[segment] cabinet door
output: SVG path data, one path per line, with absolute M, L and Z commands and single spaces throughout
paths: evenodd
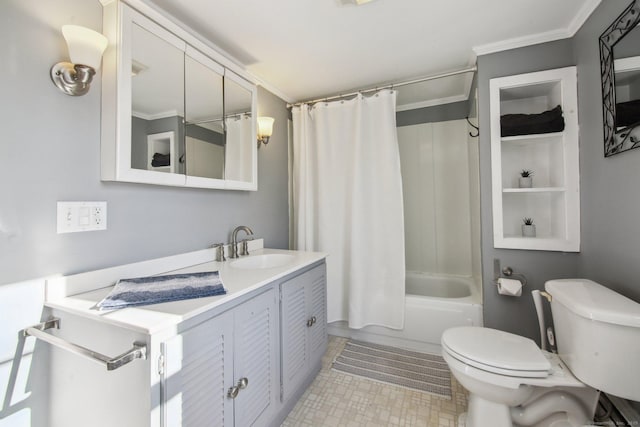
M 309 346 L 310 362 L 311 366 L 320 361 L 327 349 L 327 332 L 326 309 L 326 265 L 322 265 L 310 271 L 309 283 L 307 284 L 308 302 L 308 310 L 310 317 L 313 321 L 311 327 L 309 327 Z
M 282 332 L 281 341 L 282 375 L 282 400 L 286 401 L 297 388 L 305 378 L 308 363 L 307 324 L 307 296 L 305 291 L 306 273 L 281 284 L 281 328 Z
M 281 303 L 282 335 L 281 339 L 282 367 L 282 400 L 286 401 L 298 388 L 308 376 L 312 366 L 320 360 L 326 351 L 327 341 L 326 310 L 326 268 L 324 264 L 284 282 L 281 286 Z
M 271 418 L 276 408 L 278 385 L 276 352 L 277 338 L 277 302 L 275 290 L 271 289 L 234 309 L 235 342 L 234 353 L 234 379 L 236 387 L 245 378 L 247 382 L 246 387 L 240 389 L 237 396 L 234 400 L 235 426 L 259 426 L 266 425 Z
M 170 339 L 162 344 L 162 349 L 165 365 L 161 388 L 161 399 L 164 405 L 162 426 L 169 427 L 199 427 L 209 425 L 233 427 L 233 400 L 227 397 L 227 389 L 233 382 L 233 313 L 225 313 Z

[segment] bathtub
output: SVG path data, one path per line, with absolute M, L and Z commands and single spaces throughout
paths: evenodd
M 403 330 L 396 330 L 378 326 L 368 326 L 359 330 L 350 329 L 346 326 L 346 322 L 334 322 L 329 325 L 329 333 L 334 335 L 343 336 L 370 342 L 413 349 L 420 351 L 435 353 L 440 353 L 440 341 L 442 333 L 448 328 L 456 326 L 483 326 L 480 286 L 473 278 L 468 277 L 439 275 L 417 272 L 406 272 L 406 281 L 405 324 Z

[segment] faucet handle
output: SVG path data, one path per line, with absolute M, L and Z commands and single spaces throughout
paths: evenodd
M 211 247 L 216 249 L 216 261 L 221 262 L 227 261 L 226 260 L 224 253 L 224 248 L 225 244 L 223 243 L 216 243 L 212 245 L 211 246 Z
M 249 255 L 248 246 L 248 239 L 246 239 L 242 241 L 240 256 L 241 255 L 242 256 Z

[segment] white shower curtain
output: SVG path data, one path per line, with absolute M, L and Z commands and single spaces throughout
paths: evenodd
M 401 176 L 395 117 L 396 92 L 382 91 L 370 97 L 359 95 L 350 101 L 323 102 L 311 106 L 304 104 L 293 109 L 293 182 L 294 242 L 297 249 L 327 252 L 328 321 L 348 320 L 349 327 L 358 329 L 368 325 L 378 325 L 399 329 L 404 327 L 405 274 L 403 208 Z
M 225 179 L 230 180 L 242 181 L 246 182 L 251 181 L 252 167 L 251 144 L 255 143 L 252 133 L 252 125 L 251 116 L 243 114 L 237 118 L 225 119 L 226 132 L 225 151 Z

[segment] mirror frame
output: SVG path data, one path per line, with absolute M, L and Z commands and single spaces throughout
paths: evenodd
M 604 142 L 604 156 L 608 157 L 632 149 L 640 147 L 640 142 L 632 137 L 634 127 L 630 127 L 617 131 L 616 126 L 616 105 L 615 82 L 615 74 L 613 48 L 619 41 L 638 25 L 640 21 L 640 4 L 634 0 L 621 14 L 602 34 L 599 39 L 602 91 Z

